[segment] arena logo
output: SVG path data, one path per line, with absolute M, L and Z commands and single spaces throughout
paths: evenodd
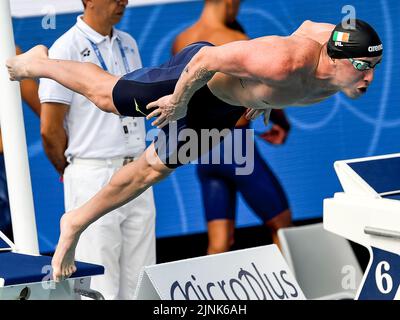
M 383 50 L 383 44 L 379 44 L 381 45 L 373 46 L 369 46 L 368 49 L 369 52 L 374 52 Z
M 171 300 L 183 299 L 188 300 L 214 300 L 214 295 L 220 296 L 221 292 L 227 300 L 283 300 L 296 298 L 300 298 L 296 285 L 288 280 L 287 271 L 281 270 L 269 274 L 261 273 L 255 263 L 251 262 L 252 270 L 250 271 L 240 268 L 236 278 L 211 282 L 200 284 L 195 276 L 191 275 L 191 279 L 182 285 L 178 281 L 174 281 L 170 288 L 170 296 Z
M 147 160 L 150 164 L 157 163 L 158 158 L 168 165 L 176 166 L 176 165 L 192 163 L 193 164 L 235 164 L 235 173 L 238 175 L 251 175 L 254 169 L 254 130 L 250 129 L 241 129 L 233 130 L 225 129 L 221 130 L 215 129 L 202 129 L 196 130 L 189 128 L 178 128 L 178 122 L 171 122 L 165 130 L 152 129 L 147 132 L 146 137 L 146 141 L 154 141 L 157 152 L 157 157 L 153 154 L 147 153 Z

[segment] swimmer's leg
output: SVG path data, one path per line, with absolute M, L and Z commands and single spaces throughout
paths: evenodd
M 225 252 L 229 251 L 232 246 L 234 242 L 235 221 L 230 219 L 215 219 L 217 220 L 212 220 L 207 223 L 208 231 L 208 245 L 207 254 L 216 254 Z
M 119 114 L 113 103 L 112 92 L 115 85 L 120 77 L 112 75 L 105 71 L 95 64 L 65 60 L 48 59 L 47 47 L 39 45 L 24 53 L 7 60 L 7 66 L 10 76 L 10 80 L 19 81 L 25 78 L 48 78 L 56 81 L 62 85 L 73 91 L 83 95 L 87 98 L 103 111 Z
M 71 90 L 83 95 L 103 111 L 125 116 L 142 117 L 148 115 L 152 110 L 146 110 L 147 104 L 156 100 L 163 96 L 173 93 L 176 84 L 185 66 L 205 43 L 189 46 L 158 68 L 144 68 L 136 70 L 122 77 L 113 76 L 95 64 L 65 60 L 49 59 L 47 48 L 41 45 L 35 47 L 23 54 L 8 59 L 6 63 L 11 80 L 19 81 L 25 78 L 48 78 L 56 81 Z
M 276 244 L 281 250 L 281 248 L 277 232 L 281 228 L 293 227 L 291 211 L 288 209 L 286 209 L 265 223 L 268 228 L 270 229 L 273 243 Z
M 86 203 L 80 207 L 63 215 L 60 224 L 61 233 L 55 253 L 52 260 L 53 274 L 54 280 L 58 281 L 71 275 L 76 269 L 74 263 L 75 249 L 81 233 L 92 223 L 109 212 L 136 198 L 147 189 L 151 186 L 167 177 L 173 170 L 164 165 L 157 155 L 153 143 L 146 150 L 139 159 L 123 167 L 117 172 L 113 176 L 108 184 Z

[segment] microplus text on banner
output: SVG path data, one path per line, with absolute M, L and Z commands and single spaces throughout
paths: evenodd
M 201 257 L 145 267 L 142 272 L 136 292 L 136 299 L 187 300 L 302 300 L 306 299 L 301 289 L 276 245 L 269 245 L 260 247 Z

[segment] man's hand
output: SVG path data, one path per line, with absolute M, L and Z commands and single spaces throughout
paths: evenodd
M 155 108 L 155 110 L 150 113 L 146 118 L 148 120 L 154 117 L 158 117 L 152 124 L 153 126 L 157 126 L 157 128 L 161 128 L 168 124 L 168 122 L 175 121 L 180 119 L 186 116 L 187 110 L 187 104 L 179 104 L 173 101 L 172 94 L 162 97 L 156 101 L 149 103 L 145 108 L 150 109 Z
M 288 131 L 276 124 L 274 124 L 270 130 L 260 135 L 261 138 L 266 141 L 270 143 L 275 145 L 279 145 L 283 144 L 286 140 L 288 135 Z

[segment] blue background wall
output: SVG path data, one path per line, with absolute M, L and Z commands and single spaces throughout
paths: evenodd
M 324 102 L 310 108 L 288 108 L 286 112 L 292 124 L 292 129 L 286 144 L 280 147 L 273 147 L 257 138 L 257 144 L 282 183 L 287 193 L 293 212 L 294 219 L 304 219 L 322 216 L 322 200 L 341 189 L 332 166 L 335 160 L 399 152 L 400 125 L 399 90 L 400 66 L 395 61 L 395 49 L 400 50 L 400 21 L 395 19 L 400 15 L 400 2 L 396 0 L 381 0 L 375 1 L 353 0 L 359 18 L 366 20 L 376 28 L 384 44 L 385 59 L 375 74 L 375 81 L 366 96 L 356 100 L 350 100 L 339 94 Z M 202 1 L 193 2 L 129 8 L 118 27 L 137 38 L 144 66 L 155 65 L 169 57 L 172 40 L 180 31 L 195 21 L 202 9 Z M 347 1 L 309 0 L 247 0 L 242 5 L 239 18 L 251 38 L 269 34 L 289 35 L 306 19 L 337 24 L 344 15 L 340 12 Z M 62 183 L 44 154 L 41 146 L 38 118 L 26 107 L 24 111 L 34 196 L 41 250 L 48 251 L 53 249 L 58 238 L 58 220 L 63 211 Z M 154 187 L 157 210 L 157 236 L 161 237 L 205 231 L 200 191 L 193 164 L 179 169 L 171 177 Z M 14 19 L 15 41 L 25 50 L 40 42 L 50 47 L 54 40 L 75 23 L 76 14 L 57 15 L 56 30 L 42 30 L 41 25 L 42 17 Z M 248 226 L 261 223 L 240 199 L 238 214 L 238 226 Z M 257 131 L 264 130 L 262 123 L 258 120 L 253 124 Z

